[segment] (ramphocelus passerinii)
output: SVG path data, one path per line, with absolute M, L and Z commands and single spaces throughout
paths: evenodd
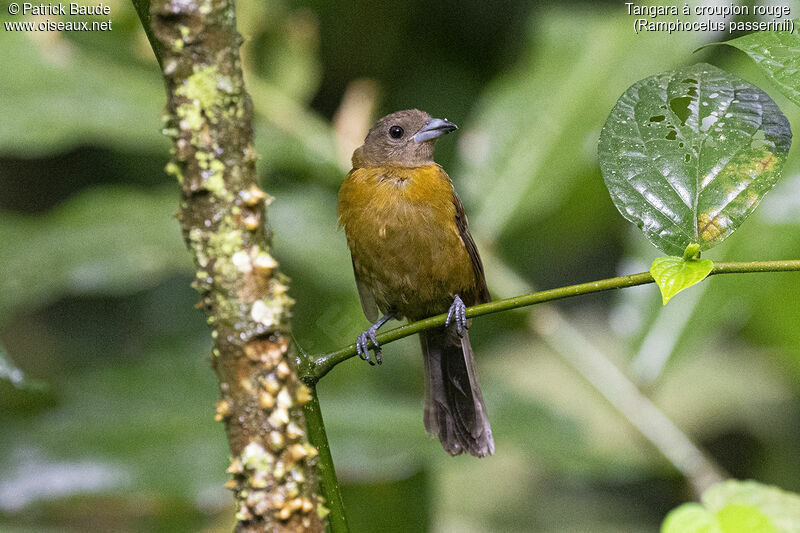
M 414 109 L 395 112 L 380 119 L 370 130 L 363 145 L 355 150 L 352 159 L 353 167 L 341 185 L 338 198 L 338 222 L 344 229 L 351 254 L 357 287 L 364 314 L 374 324 L 359 336 L 356 343 L 359 355 L 370 363 L 369 342 L 373 344 L 375 362 L 381 364 L 381 350 L 376 340 L 376 331 L 390 318 L 414 321 L 448 311 L 448 321 L 444 328 L 433 328 L 420 333 L 426 376 L 424 421 L 427 432 L 438 437 L 446 451 L 455 456 L 465 452 L 481 458 L 494 452 L 494 442 L 477 378 L 465 312 L 466 307 L 490 300 L 480 256 L 469 232 L 463 208 L 447 173 L 432 159 L 436 138 L 457 129 L 456 125 L 444 119 L 433 118 L 425 112 Z M 384 316 L 378 320 L 379 309 Z

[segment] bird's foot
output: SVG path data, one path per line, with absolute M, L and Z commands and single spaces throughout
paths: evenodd
M 357 353 L 361 359 L 366 361 L 371 365 L 382 363 L 382 351 L 380 346 L 377 341 L 376 336 L 377 328 L 373 325 L 358 336 L 356 342 L 356 349 Z M 372 341 L 375 361 L 371 359 L 369 351 L 370 350 L 369 341 Z
M 356 352 L 361 359 L 366 361 L 371 365 L 382 364 L 382 351 L 376 337 L 378 329 L 389 320 L 391 319 L 391 315 L 386 315 L 358 336 L 356 342 Z M 372 348 L 374 352 L 374 361 L 371 359 L 369 351 L 370 349 L 369 344 L 370 340 L 372 343 Z
M 460 336 L 467 329 L 466 306 L 459 296 L 456 293 L 453 302 L 448 311 L 445 326 L 447 327 L 451 322 L 455 322 L 457 332 Z

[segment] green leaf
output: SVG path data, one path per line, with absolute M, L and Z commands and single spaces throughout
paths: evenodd
M 670 512 L 662 524 L 661 533 L 800 533 L 800 495 L 787 492 L 775 487 L 766 486 L 753 481 L 742 481 L 730 480 L 713 486 L 705 491 L 702 497 L 703 505 L 695 503 L 684 504 Z
M 762 512 L 758 507 L 750 505 L 739 505 L 735 504 L 723 507 L 717 514 L 717 519 L 723 532 L 728 533 L 779 533 L 779 531 L 773 524 L 769 517 Z
M 661 291 L 664 306 L 679 292 L 696 284 L 706 278 L 713 268 L 712 261 L 705 259 L 686 259 L 676 256 L 657 257 L 653 262 L 650 268 L 650 272 Z
M 770 521 L 777 528 L 773 531 L 783 531 L 795 533 L 800 533 L 800 495 L 783 490 L 777 487 L 764 485 L 754 481 L 741 481 L 731 480 L 716 485 L 705 491 L 702 497 L 703 504 L 708 508 L 716 512 L 718 516 L 728 508 L 734 506 L 741 507 L 745 506 L 758 508 Z M 734 515 L 742 511 L 728 511 Z
M 669 513 L 664 521 L 661 529 L 661 533 L 719 533 L 720 529 L 717 525 L 713 514 L 697 503 L 688 503 L 680 506 Z
M 721 43 L 735 47 L 744 52 L 753 59 L 766 75 L 779 89 L 784 95 L 800 107 L 800 34 L 793 32 L 760 31 Z M 794 24 L 800 24 L 800 18 Z
M 650 242 L 671 256 L 681 254 L 689 243 L 698 243 L 701 250 L 709 249 L 730 235 L 755 208 L 760 200 L 778 180 L 791 143 L 789 122 L 769 96 L 758 88 L 722 70 L 707 64 L 699 64 L 645 78 L 632 86 L 618 99 L 601 133 L 598 150 L 603 176 L 613 201 L 623 216 L 641 228 Z

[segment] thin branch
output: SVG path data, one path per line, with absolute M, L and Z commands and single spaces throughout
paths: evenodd
M 696 445 L 599 350 L 587 339 L 579 329 L 573 326 L 554 309 L 546 309 L 534 315 L 531 322 L 534 330 L 565 360 L 579 373 L 688 480 L 697 498 L 710 486 L 725 479 L 728 475 Z
M 143 28 L 159 65 L 162 65 L 161 54 L 159 50 L 159 45 L 152 28 L 150 17 L 150 0 L 131 0 L 134 6 Z
M 344 508 L 343 500 L 328 441 L 315 386 L 310 386 L 311 398 L 304 406 L 304 410 L 309 433 L 309 438 L 319 451 L 318 473 L 320 480 L 320 487 L 322 494 L 325 499 L 327 508 L 331 512 L 328 516 L 328 523 L 331 533 L 348 533 L 349 529 Z
M 467 308 L 466 317 L 471 318 L 586 294 L 641 285 L 655 282 L 649 272 L 633 274 L 541 291 L 473 306 Z M 298 376 L 308 384 L 314 384 L 338 364 L 356 355 L 355 343 L 339 350 L 318 356 L 310 356 L 299 362 Z M 779 260 L 777 261 L 725 262 L 715 263 L 709 276 L 720 274 L 800 271 L 800 260 Z M 377 336 L 378 342 L 383 345 L 431 328 L 444 325 L 447 314 L 441 314 L 390 330 Z
M 692 319 L 707 289 L 707 285 L 701 285 L 687 292 L 683 299 L 681 306 L 672 308 L 668 307 L 662 310 L 651 324 L 643 338 L 637 353 L 632 356 L 631 373 L 638 386 L 643 387 L 651 387 L 660 376 L 666 364 L 677 346 L 685 328 L 692 323 Z

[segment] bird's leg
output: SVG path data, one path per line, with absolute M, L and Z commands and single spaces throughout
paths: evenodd
M 459 296 L 456 293 L 453 302 L 448 311 L 445 324 L 446 328 L 453 320 L 455 323 L 459 336 L 467 329 L 466 306 Z
M 377 330 L 393 317 L 389 314 L 382 317 L 369 328 L 359 335 L 356 341 L 356 351 L 360 358 L 366 361 L 371 365 L 382 363 L 382 352 L 376 337 Z M 370 359 L 369 350 L 369 341 L 372 341 L 375 358 L 375 363 Z

